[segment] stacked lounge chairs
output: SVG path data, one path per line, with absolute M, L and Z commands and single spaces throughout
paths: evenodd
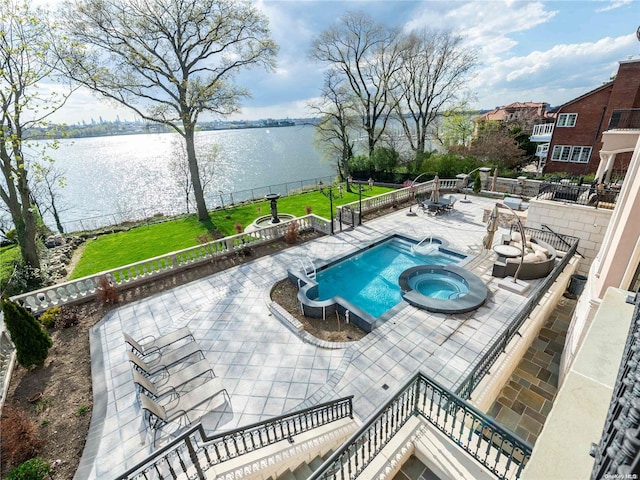
M 128 334 L 124 332 L 125 342 L 131 349 L 126 353 L 132 367 L 134 382 L 138 390 L 140 403 L 150 427 L 154 432 L 154 444 L 156 431 L 167 423 L 177 423 L 179 427 L 191 424 L 203 416 L 195 410 L 205 408 L 210 411 L 222 406 L 230 399 L 221 379 L 216 376 L 190 331 L 185 327 L 160 337 L 152 337 L 143 342 L 134 339 Z

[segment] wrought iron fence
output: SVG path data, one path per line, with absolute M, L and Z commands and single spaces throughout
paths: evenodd
M 615 110 L 612 113 L 608 128 L 609 130 L 614 129 L 640 129 L 640 109 L 623 109 Z
M 412 378 L 363 425 L 341 448 L 337 450 L 310 476 L 308 480 L 349 480 L 357 478 L 410 418 L 417 415 L 425 419 L 465 451 L 474 459 L 492 472 L 500 479 L 518 479 L 531 454 L 531 446 L 455 394 L 422 373 L 418 373 Z
M 590 479 L 613 478 L 637 478 L 637 474 L 640 469 L 640 330 L 640 293 L 636 293 L 634 297 L 629 299 L 629 303 L 636 303 L 630 327 L 612 397 L 599 445 L 594 445 L 592 455 L 596 458 Z
M 546 181 L 541 183 L 536 199 L 549 200 L 591 206 L 598 208 L 606 208 L 613 209 L 616 203 L 619 193 L 619 189 L 597 187 L 594 185 L 589 185 Z
M 116 478 L 117 480 L 134 479 L 175 479 L 184 477 L 204 479 L 206 470 L 213 466 L 284 440 L 292 441 L 294 436 L 345 418 L 353 418 L 352 396 L 350 396 L 302 410 L 210 437 L 205 432 L 200 423 L 181 435 L 175 440 L 155 453 L 147 459 Z
M 575 237 L 554 234 L 550 232 L 531 228 L 525 228 L 525 235 L 530 235 L 548 243 L 552 246 L 563 246 L 570 245 L 566 253 L 552 271 L 536 288 L 522 309 L 518 311 L 509 325 L 487 351 L 465 380 L 456 388 L 456 394 L 463 398 L 470 398 L 473 391 L 491 368 L 499 356 L 505 351 L 509 343 L 555 281 L 567 265 L 577 250 L 579 239 Z

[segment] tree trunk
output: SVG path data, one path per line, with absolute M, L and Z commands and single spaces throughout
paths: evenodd
M 185 138 L 188 162 L 192 183 L 198 218 L 201 221 L 209 221 L 210 218 L 207 209 L 204 197 L 195 150 L 194 129 L 195 131 L 194 125 L 190 125 L 185 122 L 184 126 L 185 130 Z
M 19 181 L 18 184 L 19 193 L 21 198 L 21 210 L 23 222 L 24 235 L 19 235 L 22 257 L 29 266 L 35 269 L 40 269 L 40 262 L 37 249 L 37 244 L 36 240 L 37 232 L 35 217 L 32 206 L 30 202 L 30 191 L 26 181 Z

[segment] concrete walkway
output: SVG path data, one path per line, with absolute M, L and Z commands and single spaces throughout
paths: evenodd
M 189 327 L 215 372 L 227 386 L 231 402 L 215 412 L 202 408 L 203 424 L 211 434 L 231 429 L 290 411 L 348 395 L 355 395 L 354 406 L 357 417 L 362 421 L 370 415 L 419 369 L 447 387 L 454 387 L 461 382 L 526 299 L 502 289 L 490 275 L 494 254 L 481 249 L 482 239 L 486 232 L 481 220 L 483 208 L 493 206 L 493 201 L 474 197 L 472 203 L 458 203 L 452 213 L 435 217 L 425 215 L 407 216 L 407 209 L 371 221 L 356 229 L 321 238 L 219 273 L 112 311 L 92 329 L 91 340 L 94 410 L 87 443 L 76 478 L 112 478 L 144 460 L 154 449 L 135 391 L 122 333 L 127 331 L 134 337 L 163 334 L 183 326 Z M 342 349 L 320 348 L 305 342 L 271 313 L 268 307 L 270 286 L 286 277 L 286 270 L 297 263 L 298 258 L 307 255 L 315 261 L 324 261 L 344 255 L 395 232 L 418 239 L 431 235 L 448 239 L 452 248 L 480 256 L 469 265 L 487 283 L 490 293 L 486 304 L 474 312 L 462 315 L 434 314 L 403 304 L 392 318 L 374 332 Z M 155 445 L 156 450 L 174 438 L 175 428 L 168 427 L 161 430 Z

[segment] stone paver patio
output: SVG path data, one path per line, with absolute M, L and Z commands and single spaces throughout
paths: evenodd
M 356 229 L 321 238 L 230 269 L 112 311 L 92 329 L 91 341 L 94 411 L 86 446 L 76 478 L 112 478 L 144 460 L 154 449 L 136 394 L 122 333 L 126 331 L 134 337 L 163 334 L 182 326 L 189 327 L 216 374 L 223 379 L 230 396 L 230 403 L 212 413 L 202 406 L 203 424 L 209 433 L 217 433 L 343 396 L 354 395 L 354 412 L 360 420 L 366 419 L 418 369 L 451 389 L 462 381 L 523 303 L 523 297 L 500 288 L 490 275 L 494 254 L 481 249 L 485 226 L 481 221 L 483 208 L 491 206 L 492 200 L 474 197 L 471 203 L 458 202 L 452 213 L 435 217 L 425 215 L 407 216 L 408 208 L 368 222 Z M 377 330 L 344 348 L 332 349 L 322 348 L 305 342 L 269 310 L 269 292 L 272 285 L 286 276 L 286 270 L 305 254 L 315 261 L 326 261 L 351 252 L 393 233 L 398 233 L 418 239 L 431 235 L 448 239 L 451 248 L 479 256 L 468 266 L 486 282 L 490 292 L 486 305 L 465 315 L 448 315 L 431 313 L 406 305 Z M 172 428 L 166 428 L 157 436 L 156 449 L 173 439 Z

